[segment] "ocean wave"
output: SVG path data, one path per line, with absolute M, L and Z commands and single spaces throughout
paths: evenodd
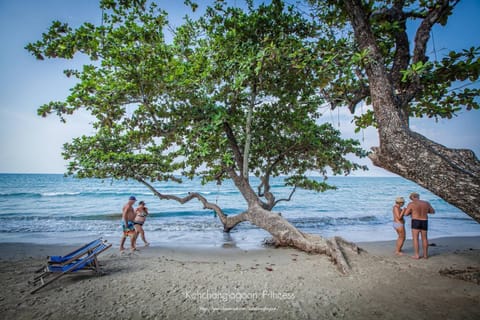
M 89 221 L 93 220 L 102 221 L 120 220 L 122 215 L 120 211 L 119 213 L 87 214 L 57 215 L 40 215 L 36 214 L 32 215 L 6 214 L 0 216 L 0 224 L 7 223 L 11 220 L 28 222 L 29 221 L 61 221 L 65 222 L 74 221 Z M 148 220 L 154 219 L 164 221 L 165 219 L 191 217 L 205 217 L 214 216 L 213 211 L 205 209 L 203 210 L 178 211 L 154 213 L 149 213 Z
M 41 197 L 42 195 L 41 193 L 37 193 L 21 192 L 14 192 L 10 193 L 0 193 L 0 197 Z
M 57 232 L 61 233 L 70 232 L 86 231 L 91 232 L 121 232 L 120 215 L 110 216 L 110 219 L 99 219 L 93 216 L 73 217 L 30 217 L 26 219 L 9 220 L 4 218 L 0 219 L 0 232 L 8 233 L 23 232 L 21 233 Z M 144 228 L 146 232 L 176 232 L 181 233 L 195 231 L 220 231 L 224 228 L 219 219 L 212 216 L 208 217 L 204 215 L 202 217 L 180 220 L 147 219 Z M 354 219 L 350 218 L 336 218 L 328 217 L 288 219 L 295 227 L 309 232 L 317 230 L 323 230 L 332 226 L 361 225 L 371 224 L 376 218 L 369 216 Z M 245 230 L 259 229 L 258 227 L 247 222 L 238 225 L 233 231 L 238 232 Z
M 206 209 L 204 210 L 200 210 L 194 211 L 196 210 L 182 211 L 165 212 L 159 213 L 153 213 L 149 215 L 152 218 L 166 218 L 181 217 L 185 217 L 206 216 L 212 216 L 214 211 Z
M 10 193 L 0 193 L 0 197 L 22 198 L 30 198 L 51 197 L 62 197 L 83 196 L 89 196 L 93 193 L 71 192 L 38 192 L 40 193 L 34 192 L 14 192 Z
M 96 220 L 84 221 L 72 219 L 67 221 L 60 219 L 31 219 L 27 220 L 17 220 L 9 222 L 4 222 L 0 223 L 0 233 L 50 233 L 54 232 L 58 233 L 86 231 L 87 232 L 121 232 L 120 219 L 114 221 Z M 213 218 L 200 221 L 168 222 L 162 222 L 158 220 L 150 220 L 143 226 L 147 232 L 158 231 L 189 232 L 190 231 L 204 231 L 223 230 L 222 226 L 220 222 Z
M 66 234 L 70 232 L 91 232 L 116 234 L 120 235 L 122 230 L 120 225 L 121 215 L 117 214 L 94 215 L 64 216 L 25 216 L 21 218 L 13 216 L 9 217 L 0 216 L 0 232 L 9 234 L 16 233 L 30 233 L 35 234 L 44 233 L 55 234 L 53 233 Z M 391 229 L 386 218 L 369 215 L 354 217 L 334 217 L 330 216 L 286 218 L 289 222 L 302 231 L 314 234 L 342 230 L 366 230 Z M 176 216 L 181 218 L 179 220 L 172 216 L 165 219 L 157 217 L 148 217 L 143 229 L 148 233 L 157 233 L 168 232 L 182 236 L 192 232 L 221 232 L 224 228 L 218 217 L 214 217 L 207 209 L 203 211 L 183 212 L 184 216 Z M 468 227 L 472 230 L 478 230 L 477 224 L 471 226 L 463 221 L 449 220 L 449 229 L 458 230 Z M 245 221 L 232 230 L 232 234 L 259 229 L 258 227 Z M 440 221 L 432 221 L 432 231 L 438 229 L 442 230 L 444 223 Z
M 57 233 L 64 233 L 82 231 L 89 232 L 93 231 L 97 232 L 106 232 L 110 231 L 121 230 L 120 224 L 116 223 L 96 221 L 96 223 L 87 223 L 79 221 L 70 221 L 68 224 L 63 221 L 53 220 L 45 220 L 40 222 L 38 221 L 31 220 L 27 221 L 15 222 L 6 224 L 4 223 L 0 225 L 0 233 L 50 233 L 54 232 Z
M 203 222 L 181 224 L 177 223 L 170 223 L 147 226 L 149 225 L 145 225 L 145 232 L 154 231 L 171 231 L 180 232 L 201 231 L 205 231 L 224 230 L 221 224 L 213 220 L 209 222 L 207 221 Z
M 48 192 L 46 193 L 41 193 L 41 196 L 46 197 L 66 196 L 74 196 L 82 194 L 79 192 Z
M 462 217 L 462 213 L 460 211 L 460 214 L 456 213 L 452 213 L 452 215 L 446 216 L 434 216 L 429 218 L 429 220 L 434 220 L 432 221 L 439 220 L 459 220 L 468 221 L 474 223 L 476 223 L 477 222 L 468 216 L 464 215 Z
M 24 198 L 30 198 L 51 197 L 69 197 L 76 196 L 89 195 L 87 194 L 83 194 L 80 192 L 39 192 L 41 193 L 33 192 L 13 192 L 11 193 L 0 193 L 0 197 Z
M 210 193 L 217 195 L 217 194 L 220 195 L 238 195 L 239 193 L 239 191 L 237 190 L 227 190 L 223 191 L 222 190 L 218 191 L 213 191 Z
M 303 217 L 286 219 L 290 222 L 295 226 L 299 228 L 315 228 L 327 226 L 357 225 L 376 224 L 382 224 L 386 222 L 384 220 L 375 216 L 369 215 L 370 216 L 348 217 L 333 217 L 329 216 L 315 217 Z
M 73 192 L 22 192 L 0 193 L 0 197 L 11 198 L 28 198 L 51 197 L 71 197 L 75 196 L 82 197 L 91 197 L 95 198 L 110 197 L 123 197 L 127 198 L 132 195 L 134 195 L 138 198 L 145 196 L 151 196 L 154 194 L 151 192 L 143 192 L 121 191 L 92 191 L 84 192 L 76 191 L 78 192 L 71 191 Z M 182 196 L 187 196 L 189 192 L 185 191 L 171 192 L 167 192 L 159 191 L 162 193 L 171 195 Z M 211 194 L 211 192 L 199 192 L 202 194 L 207 195 Z

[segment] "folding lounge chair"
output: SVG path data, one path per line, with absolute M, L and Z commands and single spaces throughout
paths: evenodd
M 75 261 L 89 253 L 96 247 L 102 243 L 102 238 L 99 238 L 69 253 L 63 256 L 47 256 L 47 264 L 63 264 L 61 265 L 69 264 L 74 261 Z M 38 273 L 45 270 L 45 266 L 43 266 L 34 272 Z
M 101 237 L 79 248 L 74 251 L 63 256 L 48 256 L 48 263 L 65 263 L 70 260 L 75 258 L 80 255 L 84 254 L 90 250 L 94 249 L 97 246 L 103 241 Z
M 77 272 L 90 271 L 100 274 L 100 271 L 97 256 L 104 251 L 113 246 L 102 239 L 94 248 L 84 253 L 82 257 L 77 257 L 78 255 L 73 257 L 65 263 L 53 263 L 49 261 L 43 269 L 42 273 L 34 278 L 31 284 L 36 285 L 41 284 L 29 293 L 32 294 L 66 274 Z

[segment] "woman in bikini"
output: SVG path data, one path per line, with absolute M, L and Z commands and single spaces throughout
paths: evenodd
M 405 223 L 404 218 L 404 214 L 406 209 L 401 207 L 404 205 L 405 201 L 403 197 L 397 197 L 392 210 L 393 214 L 393 227 L 396 231 L 398 235 L 398 238 L 396 242 L 396 248 L 395 255 L 403 255 L 402 250 L 403 245 L 405 241 L 406 234 L 404 225 Z
M 133 222 L 136 232 L 136 238 L 137 240 L 139 233 L 146 247 L 150 244 L 146 241 L 143 226 L 144 223 L 148 214 L 148 210 L 145 206 L 145 202 L 144 201 L 140 201 L 138 206 L 135 211 L 136 215 L 134 220 Z

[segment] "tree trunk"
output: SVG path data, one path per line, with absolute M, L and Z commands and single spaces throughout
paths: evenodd
M 386 78 L 371 75 L 377 79 L 370 79 L 372 102 L 378 126 L 380 146 L 372 148 L 374 152 L 369 156 L 373 164 L 414 182 L 432 192 L 451 204 L 462 210 L 478 222 L 480 222 L 480 207 L 478 203 L 480 199 L 480 162 L 472 151 L 451 149 L 432 141 L 421 135 L 410 130 L 408 126 L 401 120 L 400 107 L 395 105 L 394 100 L 385 88 L 385 82 L 381 80 Z
M 243 155 L 243 166 L 242 170 L 243 174 L 243 178 L 247 180 L 249 179 L 249 165 L 250 149 L 252 137 L 251 129 L 252 125 L 253 109 L 255 105 L 256 97 L 256 83 L 254 83 L 250 97 L 250 100 L 248 108 L 246 124 L 245 133 L 245 143 Z
M 373 164 L 412 181 L 432 192 L 451 204 L 462 210 L 478 222 L 480 222 L 480 207 L 478 203 L 480 199 L 480 163 L 473 152 L 469 150 L 460 150 L 450 149 L 440 144 L 436 143 L 417 133 L 410 130 L 407 124 L 403 121 L 400 113 L 401 107 L 396 104 L 391 90 L 387 90 L 389 81 L 386 71 L 379 64 L 370 66 L 369 79 L 372 103 L 378 126 L 380 146 L 372 148 L 374 152 L 369 156 Z
M 480 163 L 472 151 L 449 149 L 430 140 L 417 133 L 407 130 L 400 130 L 381 143 L 380 147 L 373 149 L 374 153 L 369 156 L 373 164 L 399 175 L 416 183 L 437 195 L 446 201 L 462 210 L 478 222 L 480 222 L 480 177 L 479 173 Z
M 253 224 L 269 232 L 273 236 L 273 241 L 276 246 L 297 248 L 299 250 L 311 253 L 324 254 L 330 257 L 341 273 L 345 274 L 349 272 L 350 268 L 343 249 L 346 248 L 357 254 L 362 250 L 354 244 L 347 241 L 339 237 L 335 237 L 331 239 L 326 239 L 318 235 L 314 235 L 303 233 L 287 221 L 279 214 L 264 209 L 260 206 L 252 206 L 247 213 L 247 219 Z
M 395 87 L 384 60 L 370 27 L 368 17 L 365 13 L 362 2 L 358 0 L 347 0 L 343 3 L 348 14 L 354 30 L 355 38 L 361 50 L 368 50 L 370 61 L 365 68 L 368 78 L 371 98 L 379 133 L 380 146 L 373 148 L 374 153 L 369 156 L 374 165 L 378 166 L 412 181 L 427 189 L 462 210 L 478 222 L 480 222 L 480 207 L 478 203 L 480 199 L 480 163 L 472 151 L 451 149 L 434 142 L 419 134 L 411 131 L 405 118 L 402 114 L 404 108 L 395 97 Z M 424 53 L 427 34 L 419 43 L 419 48 L 416 42 L 414 61 L 420 60 Z M 426 21 L 431 24 L 435 17 L 431 17 L 432 21 Z M 445 1 L 444 6 L 449 5 Z

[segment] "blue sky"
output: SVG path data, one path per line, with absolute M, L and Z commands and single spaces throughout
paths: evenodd
M 41 33 L 46 31 L 52 21 L 57 19 L 76 26 L 86 21 L 99 24 L 102 15 L 97 0 L 0 0 L 0 39 L 2 46 L 0 53 L 0 118 L 2 122 L 0 129 L 0 173 L 64 173 L 66 164 L 61 155 L 62 145 L 77 136 L 91 133 L 89 116 L 83 112 L 68 118 L 67 124 L 62 124 L 57 117 L 40 118 L 35 111 L 39 106 L 50 101 L 64 99 L 68 94 L 68 90 L 73 84 L 73 80 L 66 78 L 61 71 L 68 68 L 77 68 L 84 62 L 80 59 L 68 60 L 53 60 L 37 61 L 24 48 L 26 44 L 40 39 Z M 453 120 L 442 120 L 424 119 L 412 121 L 412 128 L 428 137 L 449 147 L 473 149 L 477 156 L 480 154 L 480 111 L 467 112 L 463 111 Z M 434 31 L 435 47 L 439 58 L 450 50 L 480 45 L 480 38 L 477 33 L 480 28 L 480 0 L 463 0 L 458 6 L 446 27 L 436 27 Z M 326 112 L 325 117 L 332 120 L 337 127 L 340 118 L 339 128 L 346 137 L 355 137 L 361 140 L 365 149 L 378 144 L 377 132 L 371 128 L 355 136 L 351 122 L 352 117 L 345 109 L 340 111 Z M 187 12 L 181 0 L 157 1 L 162 8 L 166 9 L 173 22 L 178 25 L 181 19 Z M 368 159 L 362 161 L 370 167 L 370 171 L 362 175 L 389 175 L 386 171 L 373 167 Z M 239 5 L 243 0 L 230 1 Z

